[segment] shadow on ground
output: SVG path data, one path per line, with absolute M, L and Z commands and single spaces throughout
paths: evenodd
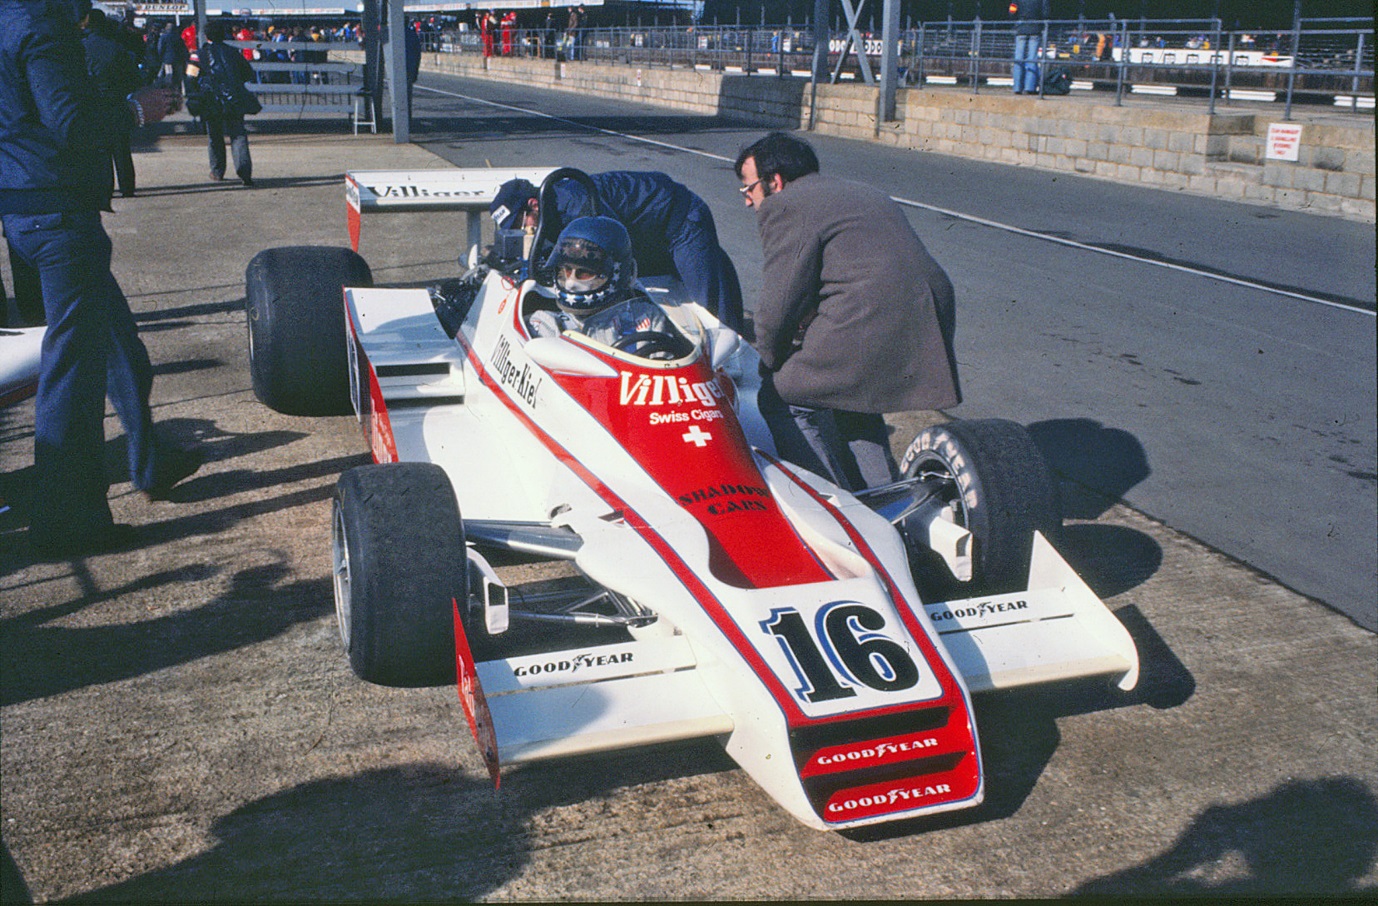
M 1175 897 L 1204 896 L 1267 897 L 1344 895 L 1373 897 L 1378 887 L 1360 885 L 1359 880 L 1373 868 L 1378 852 L 1378 803 L 1365 784 L 1354 777 L 1345 776 L 1305 781 L 1288 781 L 1260 798 L 1233 805 L 1212 806 L 1201 813 L 1166 852 L 1142 864 L 1087 882 L 1073 893 L 1099 897 Z

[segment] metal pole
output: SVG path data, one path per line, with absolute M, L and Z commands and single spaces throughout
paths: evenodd
M 403 0 L 387 0 L 388 17 L 388 47 L 386 52 L 387 76 L 390 86 L 390 95 L 394 144 L 410 143 L 410 111 L 407 101 L 407 85 L 405 39 L 405 14 Z
M 1361 30 L 1357 37 L 1355 74 L 1352 81 L 1351 94 L 1351 113 L 1357 113 L 1358 99 L 1358 93 L 1360 86 L 1360 77 L 1362 70 L 1363 51 L 1365 34 Z
M 971 42 L 971 64 L 970 73 L 973 93 L 979 93 L 979 73 L 981 42 L 981 21 L 979 16 L 975 19 Z
M 1208 115 L 1215 115 L 1218 79 L 1220 68 L 1218 62 L 1220 54 L 1220 36 L 1221 24 L 1219 18 L 1213 20 L 1213 30 L 1211 47 L 1213 55 L 1211 66 L 1211 79 L 1210 98 Z
M 1051 65 L 1047 60 L 1047 53 L 1050 22 L 1045 20 L 1042 25 L 1042 31 L 1040 44 L 1037 50 L 1037 76 L 1039 99 L 1046 98 L 1045 87 L 1047 78 L 1051 70 Z
M 912 84 L 921 87 L 925 84 L 926 76 L 926 62 L 924 54 L 926 38 L 926 23 L 920 21 L 915 51 L 915 64 L 918 70 L 918 80 L 911 80 Z
M 830 40 L 829 21 L 830 0 L 814 0 L 814 37 L 815 43 L 811 79 L 808 130 L 812 132 L 816 123 L 817 87 L 820 80 L 827 77 L 828 67 L 828 48 Z
M 897 66 L 897 48 L 899 37 L 900 0 L 884 0 L 883 15 L 880 95 L 881 121 L 892 121 L 896 120 Z
M 1227 100 L 1231 99 L 1233 71 L 1233 61 L 1235 54 L 1237 33 L 1232 30 L 1229 34 L 1226 62 L 1225 63 L 1225 83 L 1223 95 Z
M 1301 20 L 1301 0 L 1296 0 L 1294 7 L 1294 14 L 1291 51 L 1292 57 L 1292 63 L 1288 74 L 1284 121 L 1290 121 L 1292 117 L 1292 107 L 1296 72 L 1299 59 Z
M 1120 60 L 1117 70 L 1116 106 L 1122 106 L 1122 101 L 1124 89 L 1126 70 L 1130 54 L 1130 44 L 1129 25 L 1127 21 L 1120 21 L 1119 26 L 1121 35 Z

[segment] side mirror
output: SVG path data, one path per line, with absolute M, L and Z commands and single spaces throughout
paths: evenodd
M 740 336 L 736 332 L 726 328 L 716 328 L 708 331 L 711 356 L 711 366 L 716 371 L 722 369 L 725 365 L 739 349 L 741 342 Z

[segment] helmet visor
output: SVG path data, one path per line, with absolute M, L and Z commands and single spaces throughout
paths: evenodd
M 575 238 L 562 241 L 554 253 L 555 274 L 558 287 L 568 292 L 583 294 L 595 292 L 605 286 L 612 275 L 612 262 L 604 249 L 586 239 Z

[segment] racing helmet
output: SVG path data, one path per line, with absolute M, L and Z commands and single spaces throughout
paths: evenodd
M 547 271 L 553 272 L 558 305 L 565 311 L 582 318 L 627 298 L 636 276 L 636 266 L 628 231 L 618 220 L 604 216 L 576 218 L 563 229 L 546 264 Z

